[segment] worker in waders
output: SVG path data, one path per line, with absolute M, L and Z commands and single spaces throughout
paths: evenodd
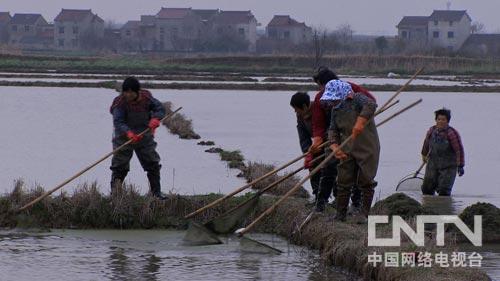
M 149 181 L 151 194 L 156 197 L 163 200 L 167 197 L 161 193 L 160 174 L 160 157 L 156 150 L 157 143 L 153 140 L 155 131 L 160 125 L 160 120 L 165 117 L 165 110 L 162 104 L 156 99 L 152 95 L 149 91 L 141 89 L 140 82 L 134 77 L 128 77 L 123 81 L 121 94 L 115 98 L 111 106 L 110 111 L 113 116 L 114 133 L 112 141 L 113 147 L 115 149 L 131 139 L 132 143 L 124 147 L 113 155 L 110 169 L 112 170 L 111 183 L 111 191 L 112 193 L 121 187 L 130 168 L 130 161 L 134 151 L 142 167 L 147 173 L 147 177 Z M 139 137 L 140 133 L 148 128 L 151 130 Z
M 310 98 L 308 94 L 304 92 L 298 92 L 292 96 L 290 101 L 290 105 L 294 110 L 296 114 L 297 121 L 297 125 L 296 125 L 298 133 L 300 146 L 302 153 L 307 153 L 312 143 L 312 110 L 311 112 L 312 105 Z M 318 193 L 321 175 L 320 173 L 317 173 L 310 178 L 310 182 L 312 189 L 313 194 L 315 199 L 314 202 L 316 202 Z M 313 155 L 312 153 L 308 153 L 304 160 L 304 168 L 311 170 L 322 161 L 319 160 L 314 163 L 312 163 L 313 158 L 317 158 L 320 154 Z
M 464 150 L 460 136 L 457 130 L 449 125 L 451 114 L 450 110 L 444 108 L 439 110 L 435 111 L 435 117 L 436 125 L 432 126 L 427 132 L 421 152 L 423 161 L 427 163 L 422 189 L 423 195 L 434 195 L 436 191 L 440 196 L 450 196 L 457 173 L 460 177 L 464 175 Z
M 355 215 L 355 222 L 360 223 L 366 223 L 374 195 L 374 189 L 377 184 L 375 178 L 378 167 L 380 148 L 378 133 L 374 122 L 368 122 L 374 115 L 377 105 L 374 100 L 364 94 L 355 92 L 349 83 L 339 80 L 333 80 L 327 83 L 321 101 L 330 104 L 332 111 L 328 137 L 331 143 L 330 147 L 331 151 L 335 151 L 335 156 L 339 161 L 337 167 L 338 171 L 337 180 L 337 213 L 334 219 L 338 221 L 345 221 L 352 187 L 356 183 L 361 192 L 362 201 L 361 212 Z M 343 149 L 338 149 L 340 144 L 344 142 L 352 134 L 352 138 Z
M 327 140 L 327 132 L 330 125 L 331 117 L 331 104 L 320 101 L 325 91 L 325 87 L 328 82 L 332 80 L 338 80 L 337 76 L 333 71 L 326 67 L 320 67 L 317 72 L 313 77 L 314 82 L 319 86 L 319 91 L 316 95 L 313 103 L 312 112 L 313 142 L 310 149 L 310 153 L 318 153 L 318 148 L 323 142 Z M 335 198 L 337 194 L 336 182 L 337 170 L 338 159 L 333 159 L 320 170 L 321 175 L 320 186 L 318 193 L 318 198 L 315 210 L 322 213 L 331 193 Z M 360 206 L 360 192 L 356 185 L 352 185 L 352 213 L 358 213 Z M 349 83 L 356 92 L 362 93 L 374 101 L 376 99 L 367 90 L 353 83 Z M 327 155 L 331 153 L 330 147 L 326 146 L 323 152 Z

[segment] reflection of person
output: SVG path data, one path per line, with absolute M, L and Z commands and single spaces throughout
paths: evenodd
M 296 114 L 297 118 L 297 129 L 299 137 L 300 146 L 303 153 L 307 153 L 312 143 L 312 114 L 311 109 L 312 105 L 308 94 L 304 92 L 298 92 L 291 97 L 290 104 L 294 110 Z M 312 190 L 315 197 L 315 202 L 317 201 L 317 197 L 319 188 L 319 185 L 321 174 L 317 173 L 310 178 Z M 304 167 L 311 170 L 316 166 L 310 163 L 314 158 L 318 156 L 319 154 L 314 155 L 310 153 L 306 156 L 304 163 Z M 317 164 L 321 161 L 317 161 L 313 164 Z
M 372 204 L 374 189 L 377 184 L 374 180 L 377 172 L 380 150 L 378 134 L 375 124 L 369 121 L 374 115 L 377 105 L 372 99 L 362 93 L 355 92 L 349 83 L 339 80 L 334 80 L 327 83 L 322 99 L 323 102 L 330 103 L 332 108 L 331 119 L 328 135 L 331 142 L 330 149 L 335 152 L 335 157 L 340 161 L 337 167 L 338 171 L 337 182 L 337 214 L 334 220 L 345 221 L 352 186 L 357 185 L 362 195 L 361 213 L 357 214 L 355 220 L 359 223 L 365 223 Z M 353 140 L 345 145 L 343 149 L 339 149 L 339 145 L 352 135 Z
M 112 170 L 111 191 L 121 186 L 130 168 L 130 161 L 134 151 L 137 156 L 141 165 L 146 172 L 149 182 L 152 195 L 160 199 L 165 199 L 165 196 L 161 193 L 160 176 L 160 157 L 156 151 L 156 143 L 153 138 L 155 130 L 160 125 L 160 121 L 165 115 L 165 110 L 162 104 L 149 93 L 151 92 L 141 89 L 139 81 L 133 77 L 129 77 L 124 80 L 122 87 L 122 94 L 114 99 L 110 111 L 113 116 L 114 131 L 113 142 L 112 140 L 114 150 L 129 140 L 133 142 L 113 155 L 112 162 L 110 169 Z M 137 135 L 150 127 L 150 131 L 142 136 Z
M 422 190 L 423 194 L 428 195 L 434 195 L 436 191 L 440 196 L 450 196 L 457 172 L 462 177 L 464 173 L 464 149 L 458 131 L 449 125 L 451 114 L 450 110 L 444 108 L 439 110 L 435 111 L 435 117 L 436 125 L 431 127 L 427 132 L 422 149 L 422 158 L 427 163 Z

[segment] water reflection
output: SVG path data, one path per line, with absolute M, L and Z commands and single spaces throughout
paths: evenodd
M 442 215 L 453 215 L 458 213 L 458 202 L 451 196 L 436 196 L 422 195 L 421 201 L 424 208 L 431 210 L 437 214 Z

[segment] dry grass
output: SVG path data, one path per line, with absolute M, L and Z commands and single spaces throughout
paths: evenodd
M 254 162 L 249 162 L 247 166 L 243 171 L 243 177 L 249 182 L 254 180 L 275 169 L 276 167 L 272 165 Z M 296 176 L 292 176 L 267 192 L 267 193 L 275 195 L 283 195 L 287 192 L 300 181 L 300 178 Z M 274 182 L 279 180 L 287 175 L 280 176 L 280 175 L 275 174 L 265 179 L 260 181 L 252 186 L 253 189 L 259 190 L 263 189 L 268 186 Z M 294 195 L 295 197 L 308 198 L 309 194 L 302 186 Z
M 169 130 L 173 134 L 178 135 L 182 139 L 200 139 L 200 135 L 194 132 L 192 123 L 192 119 L 188 119 L 181 113 L 177 113 L 167 121 L 166 119 L 163 123 Z M 173 106 L 171 102 L 165 102 L 164 105 L 167 115 L 173 112 Z

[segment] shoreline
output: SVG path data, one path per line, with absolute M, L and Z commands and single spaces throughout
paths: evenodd
M 27 192 L 19 180 L 12 192 L 0 197 L 0 227 L 29 229 L 33 227 L 51 229 L 166 229 L 186 230 L 188 222 L 183 216 L 222 196 L 218 194 L 183 196 L 169 194 L 167 201 L 159 201 L 147 195 L 140 195 L 132 186 L 126 186 L 121 193 L 112 197 L 104 195 L 100 192 L 96 183 L 80 186 L 71 196 L 63 192 L 59 195 L 46 198 L 28 210 L 16 216 L 12 211 L 44 192 L 40 186 Z M 442 268 L 435 266 L 423 269 L 418 267 L 390 268 L 379 265 L 374 267 L 367 262 L 367 254 L 376 250 L 383 253 L 381 248 L 366 247 L 366 225 L 357 225 L 351 222 L 343 223 L 334 223 L 329 220 L 329 215 L 320 215 L 312 220 L 298 233 L 293 231 L 310 212 L 305 206 L 306 200 L 299 198 L 289 198 L 270 215 L 257 225 L 255 232 L 278 234 L 292 243 L 314 250 L 319 250 L 321 258 L 327 265 L 339 267 L 352 273 L 365 280 L 417 280 L 421 281 L 432 280 L 491 280 L 482 270 L 470 268 Z M 228 199 L 220 205 L 194 217 L 194 221 L 201 223 L 213 218 L 249 198 L 249 194 Z M 244 221 L 245 226 L 278 199 L 278 197 L 266 195 L 261 197 L 255 211 Z M 431 247 L 417 248 L 404 241 L 402 246 L 397 250 L 411 252 L 427 251 L 431 252 L 452 251 L 452 247 L 442 248 Z M 389 233 L 387 229 L 383 233 Z
M 270 91 L 317 91 L 317 86 L 313 84 L 306 84 L 302 85 L 298 84 L 269 84 L 257 83 L 249 84 L 227 83 L 223 84 L 219 83 L 162 83 L 154 84 L 146 82 L 142 84 L 145 89 L 162 89 L 185 90 L 247 90 Z M 51 87 L 74 88 L 95 88 L 116 89 L 116 81 L 88 82 L 56 82 L 34 81 L 30 82 L 12 81 L 2 81 L 0 77 L 0 86 L 13 87 Z M 500 86 L 439 86 L 417 85 L 410 85 L 405 88 L 405 92 L 452 92 L 461 93 L 465 92 L 470 93 L 500 93 Z M 383 85 L 359 84 L 373 92 L 388 91 L 392 92 L 400 89 L 402 85 Z

